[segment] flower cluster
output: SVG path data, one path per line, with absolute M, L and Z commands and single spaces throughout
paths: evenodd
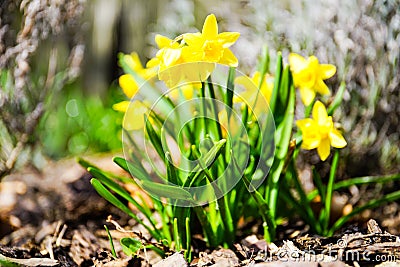
M 234 67 L 238 67 L 238 60 L 228 47 L 232 46 L 236 41 L 240 34 L 236 32 L 228 32 L 218 33 L 218 26 L 216 18 L 213 13 L 206 18 L 201 32 L 193 33 L 187 33 L 179 36 L 173 40 L 161 35 L 156 35 L 155 41 L 159 48 L 160 49 L 154 59 L 150 60 L 149 65 L 152 66 L 159 66 L 159 71 L 161 72 L 168 68 L 179 64 L 193 62 L 207 62 L 224 64 Z
M 313 118 L 307 118 L 297 121 L 296 123 L 301 132 L 303 137 L 302 148 L 308 150 L 316 149 L 321 160 L 325 161 L 330 153 L 330 147 L 341 148 L 345 147 L 347 144 L 340 132 L 335 128 L 331 116 L 328 116 L 325 106 L 322 102 L 316 101 L 313 107 L 312 114 Z M 299 88 L 302 101 L 306 106 L 311 105 L 315 99 L 317 93 L 324 95 L 329 95 L 331 94 L 329 89 L 323 80 L 330 78 L 336 73 L 336 66 L 329 64 L 320 64 L 318 60 L 315 56 L 310 56 L 307 60 L 298 54 L 292 53 L 289 56 L 289 62 L 292 73 L 295 86 Z
M 229 48 L 235 43 L 240 34 L 236 32 L 218 32 L 218 25 L 215 15 L 211 14 L 206 18 L 201 32 L 183 34 L 173 39 L 157 34 L 154 39 L 159 49 L 155 57 L 148 61 L 145 68 L 141 63 L 137 53 L 123 56 L 129 68 L 144 80 L 148 80 L 158 74 L 158 78 L 166 83 L 168 87 L 173 89 L 168 94 L 170 98 L 176 100 L 181 96 L 185 99 L 191 99 L 194 95 L 194 91 L 201 87 L 201 82 L 207 79 L 215 67 L 215 63 L 223 64 L 232 67 L 238 67 L 238 60 Z M 316 56 L 311 56 L 307 59 L 295 53 L 291 53 L 288 58 L 294 84 L 299 89 L 302 102 L 306 107 L 313 103 L 317 94 L 330 95 L 330 91 L 324 81 L 336 74 L 336 67 L 330 64 L 320 64 Z M 334 127 L 331 116 L 327 116 L 325 106 L 317 100 L 313 109 L 313 117 L 297 121 L 297 125 L 303 136 L 302 148 L 309 150 L 316 148 L 321 159 L 325 160 L 330 154 L 330 146 L 341 148 L 345 146 L 346 142 L 338 130 Z M 263 78 L 257 70 L 251 77 L 241 76 L 235 79 L 235 85 L 243 87 L 244 91 L 233 98 L 234 103 L 246 103 L 252 110 L 256 116 L 263 110 L 265 103 L 269 103 L 274 85 L 274 79 L 272 75 L 266 73 Z M 112 106 L 117 111 L 125 112 L 130 109 L 131 120 L 125 120 L 124 128 L 131 130 L 138 130 L 144 127 L 142 116 L 148 111 L 147 104 L 136 99 L 133 103 L 125 100 Z M 130 99 L 134 97 L 138 91 L 140 85 L 131 74 L 125 74 L 119 77 L 119 84 L 126 96 Z M 221 123 L 226 124 L 227 116 L 221 113 L 219 116 Z M 197 65 L 192 64 L 188 68 L 185 63 L 201 62 Z

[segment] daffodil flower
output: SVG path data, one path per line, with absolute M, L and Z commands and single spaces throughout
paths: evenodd
M 155 37 L 155 41 L 159 49 L 155 57 L 148 62 L 146 66 L 149 67 L 159 66 L 160 70 L 161 71 L 176 64 L 183 63 L 182 56 L 181 58 L 182 52 L 182 44 L 177 40 L 173 40 L 163 35 L 157 34 Z
M 123 122 L 123 128 L 127 130 L 127 131 L 138 130 L 144 129 L 144 116 L 149 110 L 146 104 L 138 100 L 136 100 L 132 102 L 126 101 L 123 102 L 125 106 L 125 116 Z
M 273 86 L 273 78 L 267 73 L 264 77 L 261 85 L 259 89 L 258 87 L 260 80 L 261 76 L 260 72 L 256 71 L 251 78 L 247 76 L 240 76 L 235 79 L 235 84 L 241 85 L 244 87 L 245 91 L 239 94 L 240 98 L 236 96 L 233 98 L 233 102 L 236 103 L 241 102 L 240 97 L 245 100 L 250 107 L 253 108 L 254 113 L 257 115 L 265 109 L 265 104 L 269 102 L 272 94 Z M 259 98 L 263 97 L 264 101 Z
M 202 85 L 200 84 L 202 83 L 187 83 L 175 88 L 168 93 L 169 97 L 174 100 L 178 100 L 179 99 L 181 95 L 187 100 L 192 98 L 194 93 L 196 89 L 200 89 Z
M 228 32 L 218 33 L 218 26 L 216 18 L 214 14 L 209 14 L 204 23 L 201 33 L 188 33 L 183 35 L 183 39 L 188 46 L 183 48 L 183 55 L 185 62 L 189 62 L 202 61 L 218 63 L 228 65 L 232 67 L 238 67 L 238 60 L 229 48 L 229 47 L 233 45 L 238 38 L 240 34 L 236 32 Z
M 328 115 L 325 106 L 320 101 L 316 101 L 313 107 L 312 114 L 312 118 L 308 118 L 296 121 L 296 123 L 301 132 L 303 137 L 302 146 L 303 149 L 310 150 L 317 148 L 318 155 L 320 156 L 321 160 L 325 161 L 330 153 L 330 147 L 341 148 L 345 147 L 347 143 L 341 133 L 335 128 L 333 124 L 332 117 Z
M 127 64 L 130 68 L 144 79 L 149 79 L 156 74 L 156 70 L 154 67 L 148 68 L 144 68 L 137 53 L 134 52 L 129 55 L 124 55 L 124 59 Z M 135 96 L 139 89 L 139 85 L 132 75 L 128 74 L 124 74 L 119 77 L 119 84 L 125 95 L 130 99 Z M 125 112 L 129 104 L 129 101 L 123 101 L 118 103 L 113 106 L 113 109 L 118 111 Z
M 184 56 L 185 53 L 192 53 L 188 50 L 184 48 L 188 47 L 182 42 L 182 36 L 177 37 L 175 40 L 169 39 L 169 38 L 158 34 L 155 38 L 155 42 L 160 50 L 157 52 L 156 56 L 147 63 L 147 68 L 158 66 L 158 76 L 160 80 L 164 81 L 169 88 L 173 88 L 180 84 L 187 82 L 195 83 L 205 81 L 209 76 L 215 67 L 215 63 L 203 62 L 189 63 L 191 62 L 186 60 L 190 57 Z
M 292 52 L 289 56 L 289 62 L 291 70 L 293 75 L 294 85 L 299 88 L 302 101 L 306 106 L 310 105 L 314 99 L 317 93 L 324 95 L 330 95 L 329 89 L 323 80 L 327 79 L 333 76 L 336 72 L 336 66 L 329 64 L 319 64 L 318 59 L 314 56 L 310 56 L 307 60 L 301 56 Z

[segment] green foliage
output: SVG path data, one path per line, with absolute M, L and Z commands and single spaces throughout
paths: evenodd
M 69 155 L 78 155 L 89 152 L 100 152 L 120 149 L 121 145 L 121 127 L 123 114 L 113 111 L 111 107 L 118 97 L 115 92 L 117 92 L 116 88 L 112 87 L 108 96 L 104 100 L 97 96 L 86 96 L 82 91 L 77 84 L 71 84 L 64 92 L 63 96 L 50 100 L 58 105 L 50 105 L 51 112 L 46 113 L 40 122 L 38 134 L 43 144 L 45 153 L 55 158 L 58 158 Z

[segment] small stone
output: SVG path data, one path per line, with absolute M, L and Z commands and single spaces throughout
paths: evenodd
M 221 249 L 217 251 L 213 251 L 211 255 L 213 260 L 215 263 L 216 264 L 212 265 L 213 267 L 226 266 L 226 267 L 231 266 L 239 266 L 239 260 L 236 255 L 232 250 L 228 249 Z
M 187 267 L 188 265 L 188 264 L 181 253 L 177 252 L 176 253 L 164 259 L 153 265 L 153 267 L 172 267 L 170 266 L 179 267 Z

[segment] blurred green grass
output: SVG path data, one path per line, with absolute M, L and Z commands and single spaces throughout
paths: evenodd
M 114 103 L 123 99 L 120 89 L 114 84 L 109 88 L 106 95 L 102 97 L 84 92 L 79 84 L 73 83 L 65 88 L 62 96 L 57 97 L 50 106 L 49 110 L 41 120 L 37 130 L 38 138 L 42 141 L 44 155 L 45 154 L 53 158 L 60 158 L 73 155 L 81 155 L 87 153 L 105 152 L 120 149 L 122 148 L 121 137 L 121 128 L 123 117 L 122 113 L 115 111 L 111 108 Z

